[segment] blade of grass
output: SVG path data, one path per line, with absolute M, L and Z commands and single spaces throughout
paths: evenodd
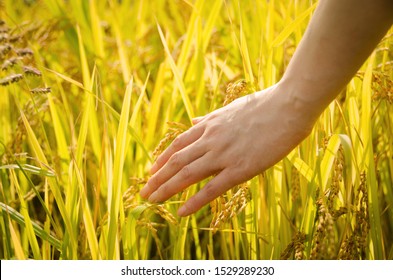
M 142 106 L 143 100 L 146 94 L 146 90 L 148 81 L 149 81 L 150 73 L 148 73 L 148 75 L 142 89 L 141 90 L 140 96 L 139 96 L 137 101 L 135 105 L 130 119 L 130 123 L 129 126 L 131 127 L 135 127 L 136 125 L 136 121 L 138 117 L 139 114 L 140 116 L 140 110 Z
M 114 13 L 112 17 L 112 23 L 115 35 L 118 53 L 122 71 L 123 79 L 123 81 L 125 84 L 130 81 L 131 77 L 131 72 L 129 62 L 130 61 L 127 53 L 124 44 L 120 27 L 118 21 L 116 13 L 116 9 L 112 9 L 113 13 Z M 112 1 L 110 1 L 112 7 L 114 7 L 114 5 Z
M 335 134 L 336 135 L 332 135 L 328 142 L 328 144 L 326 148 L 325 153 L 321 162 L 319 173 L 320 174 L 319 179 L 320 179 L 319 184 L 320 188 L 321 186 L 322 191 L 325 191 L 331 172 L 333 165 L 334 160 L 341 143 L 340 140 L 339 135 Z
M 89 3 L 90 11 L 90 15 L 91 31 L 92 33 L 95 50 L 96 55 L 101 59 L 105 59 L 105 54 L 103 42 L 103 38 L 102 29 L 100 25 L 100 19 L 97 11 L 97 7 L 96 0 L 90 0 Z
M 281 45 L 290 35 L 290 34 L 294 32 L 297 27 L 311 14 L 316 7 L 317 3 L 313 3 L 308 9 L 303 12 L 298 16 L 296 18 L 291 24 L 287 25 L 277 37 L 271 42 L 270 47 L 271 48 L 277 47 Z
M 122 108 L 120 116 L 120 120 L 117 133 L 116 140 L 113 174 L 113 187 L 108 197 L 109 204 L 108 207 L 110 210 L 108 223 L 109 227 L 107 243 L 108 249 L 108 254 L 107 258 L 111 259 L 115 258 L 115 248 L 117 237 L 118 221 L 120 209 L 121 196 L 123 173 L 123 167 L 128 144 L 127 141 L 127 135 L 130 110 L 132 87 L 133 80 L 131 79 L 127 86 Z
M 26 234 L 31 248 L 33 253 L 34 258 L 38 260 L 42 259 L 37 239 L 33 229 L 32 223 L 28 210 L 27 204 L 24 198 L 24 194 L 23 194 L 16 175 L 14 171 L 15 170 L 10 170 L 10 173 L 11 183 L 14 184 L 16 190 L 18 195 L 21 206 L 21 213 L 24 219 L 25 223 Z
M 95 95 L 86 87 L 81 83 L 67 76 L 56 71 L 51 70 L 49 69 L 45 69 L 52 73 L 64 80 L 82 89 L 88 94 L 92 95 L 107 108 L 115 119 L 118 120 L 120 119 L 120 113 L 116 112 L 114 108 L 104 100 Z M 133 136 L 132 137 L 136 142 L 142 149 L 146 157 L 152 162 L 152 159 L 145 144 L 140 135 L 136 132 L 134 128 L 130 126 L 128 126 L 129 133 Z
M 157 26 L 161 40 L 163 45 L 172 71 L 175 78 L 175 83 L 179 90 L 181 94 L 182 99 L 190 122 L 192 125 L 192 120 L 194 117 L 193 107 L 189 98 L 187 94 L 186 95 L 186 90 L 180 74 L 179 70 L 174 61 L 171 54 L 163 34 L 161 28 L 157 22 Z
M 138 251 L 139 247 L 139 243 L 137 229 L 137 222 L 140 216 L 148 207 L 147 205 L 139 205 L 132 209 L 128 215 L 127 221 L 122 233 L 123 237 L 124 259 L 129 259 L 136 260 L 140 259 Z
M 365 148 L 364 153 L 364 160 L 362 164 L 367 171 L 367 181 L 369 197 L 368 195 L 370 225 L 372 248 L 371 253 L 373 258 L 378 260 L 383 259 L 385 254 L 383 249 L 381 228 L 379 199 L 378 190 L 378 185 L 375 168 L 373 146 L 371 122 L 371 100 L 372 92 L 371 94 L 372 70 L 373 64 L 375 60 L 375 52 L 370 58 L 369 58 L 363 80 L 362 89 L 362 104 L 361 133 Z
M 28 164 L 20 164 L 20 166 L 16 164 L 6 164 L 8 165 L 4 165 L 0 166 L 0 170 L 3 169 L 22 169 L 29 172 L 33 174 L 40 175 L 48 177 L 55 177 L 55 173 L 53 171 L 45 169 L 43 169 L 39 167 Z
M 302 176 L 303 174 L 304 178 L 306 178 L 308 182 L 311 182 L 312 180 L 313 171 L 306 162 L 305 162 L 296 154 L 297 149 L 295 149 L 289 153 L 287 157 L 293 165 L 294 166 L 295 166 Z
M 50 234 L 49 234 L 39 225 L 33 221 L 31 221 L 32 227 L 36 235 L 42 239 L 47 241 L 58 250 L 60 250 L 62 246 L 62 242 L 58 239 Z M 7 205 L 1 202 L 0 203 L 0 208 L 2 209 L 3 213 L 6 213 L 13 220 L 23 227 L 27 226 L 26 225 L 25 217 L 20 213 L 10 206 Z
M 157 124 L 159 120 L 159 115 L 160 109 L 164 95 L 162 94 L 165 83 L 165 74 L 167 66 L 167 62 L 162 62 L 159 67 L 153 91 L 150 99 L 149 110 L 147 119 L 148 123 L 148 129 L 145 140 L 146 141 L 146 145 L 149 149 L 153 144 L 155 144 L 156 140 L 155 136 L 157 132 Z
M 13 242 L 15 255 L 18 260 L 26 260 L 26 256 L 25 255 L 21 244 L 14 228 L 11 222 L 9 222 L 9 226 L 11 238 Z
M 91 213 L 91 210 L 89 206 L 88 198 L 86 194 L 85 187 L 83 181 L 82 175 L 79 169 L 75 167 L 75 173 L 77 178 L 79 189 L 79 196 L 81 201 L 82 215 L 88 241 L 92 259 L 97 260 L 101 258 L 99 251 L 98 243 Z
M 68 233 L 70 236 L 70 244 L 64 243 L 65 246 L 70 249 L 70 252 L 75 252 L 77 245 L 76 237 L 73 233 L 73 228 L 71 224 L 70 218 L 67 211 L 60 189 L 55 179 L 56 178 L 48 178 L 49 185 L 55 199 Z M 27 132 L 27 137 L 30 144 L 34 153 L 38 160 L 48 166 L 47 160 L 31 127 L 23 112 L 21 112 L 21 117 Z
M 252 85 L 254 85 L 254 77 L 250 59 L 248 48 L 247 40 L 245 36 L 242 17 L 240 15 L 240 46 L 239 46 L 242 58 L 243 65 L 245 78 Z M 239 2 L 238 5 L 240 5 Z

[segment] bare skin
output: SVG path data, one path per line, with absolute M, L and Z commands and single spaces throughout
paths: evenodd
M 174 142 L 157 158 L 151 169 L 152 176 L 140 193 L 143 198 L 147 198 L 151 202 L 163 202 L 189 186 L 213 175 L 217 175 L 178 209 L 178 216 L 190 215 L 237 184 L 244 182 L 259 174 L 279 161 L 308 136 L 316 120 L 326 107 L 347 83 L 366 59 L 393 23 L 393 0 L 321 0 L 303 38 L 296 51 L 281 81 L 269 88 L 238 99 L 228 105 L 194 121 L 194 126 L 176 138 Z

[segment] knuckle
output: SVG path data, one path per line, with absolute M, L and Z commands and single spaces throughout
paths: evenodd
M 159 191 L 160 195 L 167 194 L 168 194 L 169 190 L 169 186 L 168 184 L 164 184 L 156 191 Z
M 157 161 L 155 161 L 158 166 L 162 166 L 165 162 L 165 161 L 162 154 L 158 156 L 156 160 Z
M 189 179 L 191 176 L 191 172 L 190 167 L 191 166 L 188 165 L 184 166 L 181 170 L 180 175 L 183 180 Z
M 170 159 L 170 163 L 171 167 L 175 168 L 177 168 L 175 169 L 180 168 L 181 164 L 182 164 L 181 159 L 181 155 L 178 153 L 176 153 L 172 155 Z
M 165 183 L 158 188 L 155 193 L 156 193 L 156 202 L 162 202 L 168 199 L 168 198 L 172 196 L 172 189 L 170 185 L 166 183 Z
M 157 175 L 153 175 L 149 180 L 149 184 L 151 187 L 153 189 L 160 185 L 160 183 L 159 179 Z
M 204 188 L 205 196 L 210 200 L 211 200 L 217 197 L 217 190 L 215 185 L 211 183 L 208 183 Z
M 210 125 L 206 130 L 205 133 L 208 138 L 219 136 L 222 132 L 221 131 L 221 125 L 219 124 L 214 124 Z
M 218 124 L 213 124 L 209 126 L 206 131 L 207 134 L 213 134 L 217 133 L 218 129 L 219 131 L 220 125 Z
M 174 150 L 178 150 L 181 149 L 182 145 L 182 136 L 180 135 L 176 137 L 172 143 L 173 144 L 171 144 Z

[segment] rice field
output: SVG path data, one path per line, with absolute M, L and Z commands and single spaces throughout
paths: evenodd
M 191 119 L 222 107 L 238 97 L 273 85 L 280 80 L 316 6 L 315 0 L 232 0 L 126 0 L 122 1 L 0 0 L 0 259 L 93 259 L 194 259 L 199 260 L 238 259 L 393 259 L 393 32 L 392 28 L 349 84 L 321 115 L 309 137 L 280 162 L 253 179 L 238 186 L 189 217 L 181 218 L 175 214 L 183 201 L 205 185 L 206 181 L 198 183 L 163 204 L 149 204 L 138 195 L 149 176 L 149 169 L 155 159 L 175 137 L 191 126 Z

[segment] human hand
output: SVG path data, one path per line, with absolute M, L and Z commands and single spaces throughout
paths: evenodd
M 140 193 L 142 197 L 147 198 L 152 202 L 162 202 L 191 185 L 213 175 L 217 175 L 205 187 L 187 201 L 178 211 L 179 216 L 185 216 L 195 212 L 203 206 L 234 186 L 249 179 L 265 170 L 283 158 L 309 134 L 316 119 L 347 83 L 390 27 L 393 20 L 391 10 L 393 2 L 388 0 L 372 1 L 349 1 L 337 1 L 321 1 L 303 38 L 288 66 L 280 83 L 270 88 L 238 99 L 226 106 L 196 120 L 193 127 L 179 136 L 175 140 L 158 158 L 151 169 L 152 176 Z
M 152 203 L 164 201 L 193 184 L 211 176 L 216 175 L 202 189 L 187 201 L 178 211 L 178 216 L 186 216 L 192 214 L 208 203 L 236 185 L 250 179 L 278 162 L 303 140 L 308 135 L 312 128 L 314 118 L 308 116 L 304 109 L 292 99 L 290 94 L 277 85 L 270 88 L 242 97 L 223 107 L 205 116 L 194 120 L 194 126 L 177 137 L 173 142 L 157 159 L 151 169 L 152 176 L 140 193 L 143 198 L 147 198 Z

